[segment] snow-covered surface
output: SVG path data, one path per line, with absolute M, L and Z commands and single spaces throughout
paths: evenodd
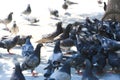
M 13 21 L 15 20 L 20 30 L 19 34 L 21 35 L 25 35 L 32 34 L 33 36 L 32 40 L 31 41 L 35 48 L 36 44 L 35 41 L 40 39 L 42 36 L 42 35 L 50 33 L 54 31 L 55 29 L 55 23 L 59 21 L 63 21 L 64 22 L 63 26 L 64 28 L 67 24 L 68 23 L 76 21 L 81 21 L 88 16 L 92 18 L 96 18 L 101 19 L 102 15 L 104 14 L 103 5 L 104 4 L 99 5 L 97 2 L 97 0 L 71 0 L 79 3 L 78 5 L 74 5 L 70 6 L 66 13 L 70 14 L 72 16 L 66 15 L 64 15 L 65 11 L 65 10 L 62 9 L 62 5 L 64 0 L 0 0 L 0 11 L 1 9 L 0 15 L 0 19 L 2 19 L 8 15 L 10 13 L 8 12 L 13 12 Z M 20 63 L 24 60 L 23 59 L 21 55 L 21 47 L 17 46 L 14 48 L 10 50 L 14 53 L 16 54 L 14 55 L 10 55 L 8 54 L 6 49 L 4 49 L 0 48 L 0 56 L 1 54 L 0 63 L 0 80 L 9 80 L 13 71 L 14 63 L 14 58 L 16 57 Z M 43 47 L 41 52 L 42 60 L 41 64 L 36 68 L 36 70 L 39 74 L 39 76 L 37 77 L 32 77 L 30 72 L 29 70 L 23 71 L 24 77 L 25 75 L 26 80 L 44 80 L 43 74 L 45 73 L 45 70 L 42 70 L 45 68 L 47 60 L 52 53 L 53 49 L 53 46 L 45 46 L 47 47 Z M 32 12 L 30 16 L 33 16 L 39 18 L 40 20 L 41 21 L 36 24 L 32 25 L 28 22 L 21 16 L 20 16 L 22 11 L 26 9 L 27 4 L 30 4 L 32 9 Z M 48 8 L 57 9 L 59 12 L 60 16 L 59 20 L 55 20 L 51 19 Z M 102 77 L 99 78 L 102 80 L 120 80 L 120 76 L 115 75 L 111 74 L 107 74 Z M 4 35 L 10 35 L 10 33 L 1 29 L 5 27 L 4 26 L 3 24 L 0 24 L 0 37 L 2 37 Z M 75 70 L 73 68 L 72 70 L 72 80 L 80 80 L 81 78 L 81 76 L 75 74 Z M 12 23 L 14 22 L 12 22 L 7 26 L 10 28 L 12 27 Z M 107 0 L 103 0 L 105 1 Z

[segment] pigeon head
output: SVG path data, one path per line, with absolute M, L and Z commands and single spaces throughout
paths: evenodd
M 67 8 L 68 10 L 68 6 L 66 2 L 64 2 L 64 5 L 63 3 L 62 8 L 66 10 Z
M 70 30 L 71 29 L 73 25 L 72 24 L 68 24 L 66 28 L 66 30 Z
M 69 34 L 70 30 L 71 30 L 73 25 L 72 24 L 68 24 L 64 32 L 64 34 Z
M 12 18 L 13 12 L 10 12 L 10 15 L 9 13 L 8 18 Z
M 15 62 L 15 68 L 13 68 L 17 71 L 22 71 L 20 67 L 20 63 L 19 62 Z
M 58 22 L 57 24 L 56 22 L 56 26 L 61 26 L 62 24 L 62 22 Z
M 10 12 L 9 16 L 8 14 L 8 18 L 11 22 L 12 18 L 13 12 Z
M 37 19 L 34 19 L 34 23 L 39 22 L 41 20 Z
M 37 45 L 35 51 L 35 53 L 39 55 L 40 54 L 40 50 L 43 45 L 44 44 L 40 43 L 38 44 Z
M 28 4 L 28 10 L 27 8 L 28 11 L 31 10 L 30 4 Z
M 20 37 L 21 36 L 16 36 L 16 38 L 15 36 L 13 40 L 16 42 L 17 42 Z
M 31 44 L 30 40 L 31 38 L 32 37 L 27 37 L 25 44 Z
M 58 10 L 55 10 L 54 13 L 56 17 L 59 17 Z
M 73 26 L 77 26 L 80 25 L 80 22 L 77 21 L 73 23 Z
M 32 38 L 32 35 L 29 35 L 25 38 L 27 39 L 28 38 Z
M 56 22 L 57 30 L 58 33 L 62 33 L 63 32 L 62 23 L 63 22 L 58 22 L 57 24 Z
M 36 46 L 42 47 L 43 45 L 44 44 L 40 43 Z
M 14 13 L 12 12 L 8 15 L 12 15 Z

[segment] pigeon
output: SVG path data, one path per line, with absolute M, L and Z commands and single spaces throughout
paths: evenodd
M 98 0 L 98 2 L 97 0 L 98 4 L 102 4 L 103 3 L 102 0 Z
M 40 21 L 38 18 L 30 16 L 27 16 L 23 18 L 32 24 L 36 23 Z
M 54 53 L 50 56 L 49 61 L 51 63 L 55 66 L 56 66 L 57 69 L 62 61 L 63 54 L 62 53 L 60 46 L 60 41 L 56 41 L 53 52 Z
M 69 51 L 71 47 L 75 46 L 77 42 L 76 35 L 76 30 L 74 29 L 72 29 L 69 34 L 69 37 L 60 41 L 60 45 L 61 49 L 66 50 L 64 51 Z
M 31 55 L 33 53 L 34 49 L 34 48 L 31 42 L 30 41 L 31 37 L 28 37 L 26 40 L 25 44 L 22 46 L 22 55 L 23 57 L 27 57 Z
M 46 80 L 50 77 L 53 72 L 54 72 L 55 68 L 52 63 L 49 63 L 47 67 L 46 67 L 43 69 L 47 71 L 44 73 L 44 78 L 45 76 Z
M 80 69 L 84 68 L 84 66 L 85 56 L 81 54 L 78 52 L 76 54 L 72 55 L 71 59 L 72 57 L 72 63 L 73 61 L 72 65 L 73 69 L 74 67 L 77 72 L 77 74 L 81 75 L 83 73 L 79 71 L 81 70 Z
M 10 80 L 25 80 L 25 78 L 20 67 L 20 63 L 18 62 L 16 63 L 15 64 L 15 68 L 14 72 L 13 72 L 11 77 Z
M 115 70 L 117 71 L 118 70 L 119 72 L 120 70 L 120 56 L 118 55 L 119 53 L 112 52 L 108 52 L 108 64 L 112 67 L 112 71 Z M 117 70 L 115 69 L 117 68 Z
M 108 38 L 104 37 L 100 35 L 96 35 L 97 39 L 100 41 L 101 45 L 104 49 L 106 51 L 116 51 L 120 49 L 120 41 L 118 41 Z
M 68 6 L 66 2 L 64 2 L 64 4 L 62 6 L 63 9 L 66 10 L 68 9 Z
M 107 5 L 105 1 L 104 4 L 104 8 L 103 6 L 104 10 L 105 12 L 107 8 Z
M 63 32 L 62 23 L 63 22 L 59 22 L 57 23 L 56 24 L 57 28 L 56 28 L 55 32 L 54 32 L 50 34 L 44 35 L 43 38 L 37 41 L 36 42 L 36 43 L 40 43 L 53 42 L 53 39 L 57 36 Z
M 64 31 L 63 32 L 63 33 L 54 38 L 54 41 L 66 39 L 69 37 L 69 32 L 71 31 L 72 25 L 73 24 L 68 24 Z
M 23 14 L 27 16 L 30 15 L 32 10 L 31 11 L 31 7 L 29 3 L 27 7 L 22 13 Z
M 51 15 L 56 16 L 54 17 L 59 17 L 59 13 L 58 10 L 53 10 L 49 8 L 50 14 Z
M 16 36 L 19 31 L 19 28 L 16 23 L 16 21 L 14 21 L 13 24 L 12 28 L 10 30 L 11 35 L 15 34 Z
M 71 59 L 67 59 L 69 60 L 66 60 L 62 67 L 58 70 L 53 73 L 48 80 L 71 80 Z
M 104 70 L 103 70 L 106 65 L 106 56 L 104 54 L 104 50 L 100 50 L 100 52 L 99 52 L 95 55 L 92 57 L 92 60 L 93 68 L 95 72 L 95 73 L 100 74 L 104 72 Z
M 78 3 L 67 0 L 63 0 L 69 5 L 78 4 Z
M 31 70 L 32 76 L 36 76 L 38 74 L 34 72 L 34 69 L 40 64 L 41 60 L 40 55 L 41 57 L 41 47 L 44 45 L 40 43 L 39 45 L 38 43 L 35 49 L 31 55 L 29 57 L 25 58 L 25 59 L 21 65 L 22 72 L 24 70 Z
M 0 41 L 0 44 L 2 44 L 2 46 L 0 45 L 1 48 L 4 48 L 8 50 L 6 51 L 10 54 L 12 54 L 9 50 L 14 47 L 15 47 L 20 36 L 16 36 L 12 38 L 3 39 L 5 40 Z
M 4 19 L 0 19 L 0 23 L 6 24 L 5 25 L 6 29 L 4 29 L 9 31 L 9 27 L 8 29 L 7 24 L 9 24 L 12 20 L 12 18 L 13 12 L 10 12 L 8 16 L 6 16 L 8 17 Z
M 23 35 L 22 34 L 18 40 L 17 45 L 23 46 L 21 45 L 25 44 L 27 38 L 32 38 L 32 35 L 26 35 L 28 36 Z
M 83 72 L 82 80 L 99 80 L 92 72 L 92 65 L 89 59 L 86 59 L 85 62 L 85 70 Z
M 102 0 L 98 0 L 98 4 L 102 4 L 103 3 Z

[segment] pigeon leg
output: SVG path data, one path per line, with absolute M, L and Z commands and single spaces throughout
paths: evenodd
M 76 74 L 81 75 L 82 75 L 82 73 L 79 69 L 78 71 L 77 69 Z
M 35 76 L 33 77 L 38 76 L 38 73 L 33 71 L 34 70 L 31 70 L 32 76 Z
M 6 26 L 8 25 L 5 25 L 6 29 L 5 27 L 4 30 L 9 31 L 10 31 L 8 27 Z
M 10 52 L 9 49 L 7 49 L 8 53 L 12 55 L 14 54 Z

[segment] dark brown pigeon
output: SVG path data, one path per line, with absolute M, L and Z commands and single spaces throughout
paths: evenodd
M 62 23 L 63 22 L 58 22 L 56 25 L 57 27 L 55 31 L 56 32 L 50 33 L 52 34 L 48 34 L 44 36 L 43 37 L 43 38 L 35 42 L 37 43 L 41 43 L 52 42 L 54 38 L 63 32 Z
M 16 46 L 18 40 L 20 36 L 16 36 L 12 38 L 3 39 L 5 40 L 0 41 L 0 47 L 3 48 L 7 49 L 7 52 L 10 54 L 12 54 L 9 50 Z

